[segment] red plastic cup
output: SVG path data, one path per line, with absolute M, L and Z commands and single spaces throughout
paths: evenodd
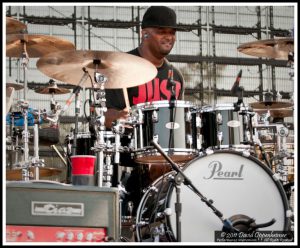
M 71 156 L 72 170 L 72 175 L 94 175 L 94 171 L 96 156 L 88 155 L 74 155 L 76 156 Z
M 95 166 L 96 156 L 88 155 L 74 155 L 76 156 L 71 156 L 72 172 L 72 184 L 75 185 L 86 185 L 95 186 L 95 181 L 94 170 Z

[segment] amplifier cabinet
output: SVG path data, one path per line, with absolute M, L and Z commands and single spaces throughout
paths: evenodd
M 106 236 L 103 240 L 119 240 L 120 230 L 119 193 L 117 188 L 109 188 L 90 186 L 77 186 L 46 182 L 47 183 L 37 181 L 33 182 L 7 182 L 6 187 L 6 226 L 20 226 L 59 227 L 78 229 L 87 230 L 97 230 L 97 228 L 104 230 Z

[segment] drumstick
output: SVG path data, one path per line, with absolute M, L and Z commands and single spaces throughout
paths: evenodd
M 128 96 L 127 88 L 123 88 L 123 93 L 125 101 L 127 111 L 128 110 L 129 111 L 130 110 L 130 106 Z

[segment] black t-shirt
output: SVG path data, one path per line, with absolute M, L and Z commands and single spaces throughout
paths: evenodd
M 157 68 L 158 72 L 155 78 L 147 83 L 138 86 L 132 87 L 127 89 L 130 106 L 135 105 L 141 103 L 157 101 L 164 100 L 171 100 L 171 86 L 169 82 L 168 75 L 169 70 L 172 68 L 171 64 L 165 59 L 165 61 L 161 67 Z M 106 104 L 107 108 L 112 108 L 121 110 L 125 108 L 126 106 L 123 93 L 123 89 L 106 89 Z M 173 68 L 173 77 L 175 84 L 176 99 L 181 100 L 183 95 L 184 83 L 183 77 L 179 70 L 174 67 Z M 137 48 L 127 53 L 141 57 Z M 139 73 L 137 72 L 131 72 L 134 73 Z

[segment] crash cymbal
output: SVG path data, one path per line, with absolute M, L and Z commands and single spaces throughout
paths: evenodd
M 58 175 L 62 172 L 60 169 L 54 168 L 49 168 L 45 167 L 41 168 L 40 166 L 39 171 L 39 177 L 47 177 L 51 176 Z M 6 173 L 6 179 L 9 180 L 22 180 L 22 169 L 14 169 L 12 170 L 7 170 Z M 30 170 L 30 177 L 34 178 L 34 167 L 31 167 Z
M 6 34 L 13 34 L 18 33 L 24 30 L 27 30 L 27 26 L 23 23 L 11 17 L 6 17 Z
M 43 94 L 65 94 L 70 92 L 70 90 L 65 88 L 60 88 L 56 85 L 58 84 L 53 84 L 47 87 L 43 87 L 35 90 L 36 93 Z
M 63 51 L 54 53 L 48 54 L 37 61 L 37 68 L 42 72 L 48 76 L 69 84 L 78 85 L 83 75 L 83 68 L 85 68 L 93 78 L 95 71 L 95 63 L 102 62 L 98 67 L 98 72 L 104 75 L 108 79 L 105 84 L 105 88 L 127 88 L 146 83 L 153 79 L 157 73 L 156 67 L 151 63 L 143 58 L 125 53 L 117 52 L 95 51 Z M 91 88 L 92 86 L 91 82 L 88 78 L 81 86 Z M 99 87 L 98 83 L 95 87 Z
M 294 39 L 292 38 L 279 38 L 275 39 L 261 40 L 242 44 L 238 47 L 238 51 L 248 55 L 259 57 L 263 57 L 277 59 L 282 59 L 287 60 L 289 52 L 294 52 Z
M 58 51 L 75 50 L 74 44 L 67 40 L 51 36 L 43 35 L 16 34 L 11 34 L 6 36 L 6 57 L 21 57 L 24 50 L 24 42 L 26 46 L 26 50 L 28 54 L 28 57 L 32 58 L 36 58 L 41 57 L 49 53 L 57 52 Z
M 249 105 L 254 109 L 263 109 L 268 110 L 274 109 L 287 108 L 293 106 L 293 104 L 289 102 L 282 102 L 270 101 L 266 101 L 264 102 L 260 102 L 250 103 Z
M 16 90 L 20 90 L 24 88 L 24 85 L 22 84 L 17 83 L 12 80 L 13 79 L 8 79 L 6 83 L 6 88 L 12 87 Z
M 270 110 L 270 116 L 275 117 L 273 118 L 277 118 L 292 117 L 293 115 L 293 109 L 288 109 L 290 108 L 286 109 L 282 108 L 283 109 L 270 109 L 269 112 Z M 260 114 L 268 113 L 267 112 L 268 110 L 264 109 L 259 109 L 254 111 Z

